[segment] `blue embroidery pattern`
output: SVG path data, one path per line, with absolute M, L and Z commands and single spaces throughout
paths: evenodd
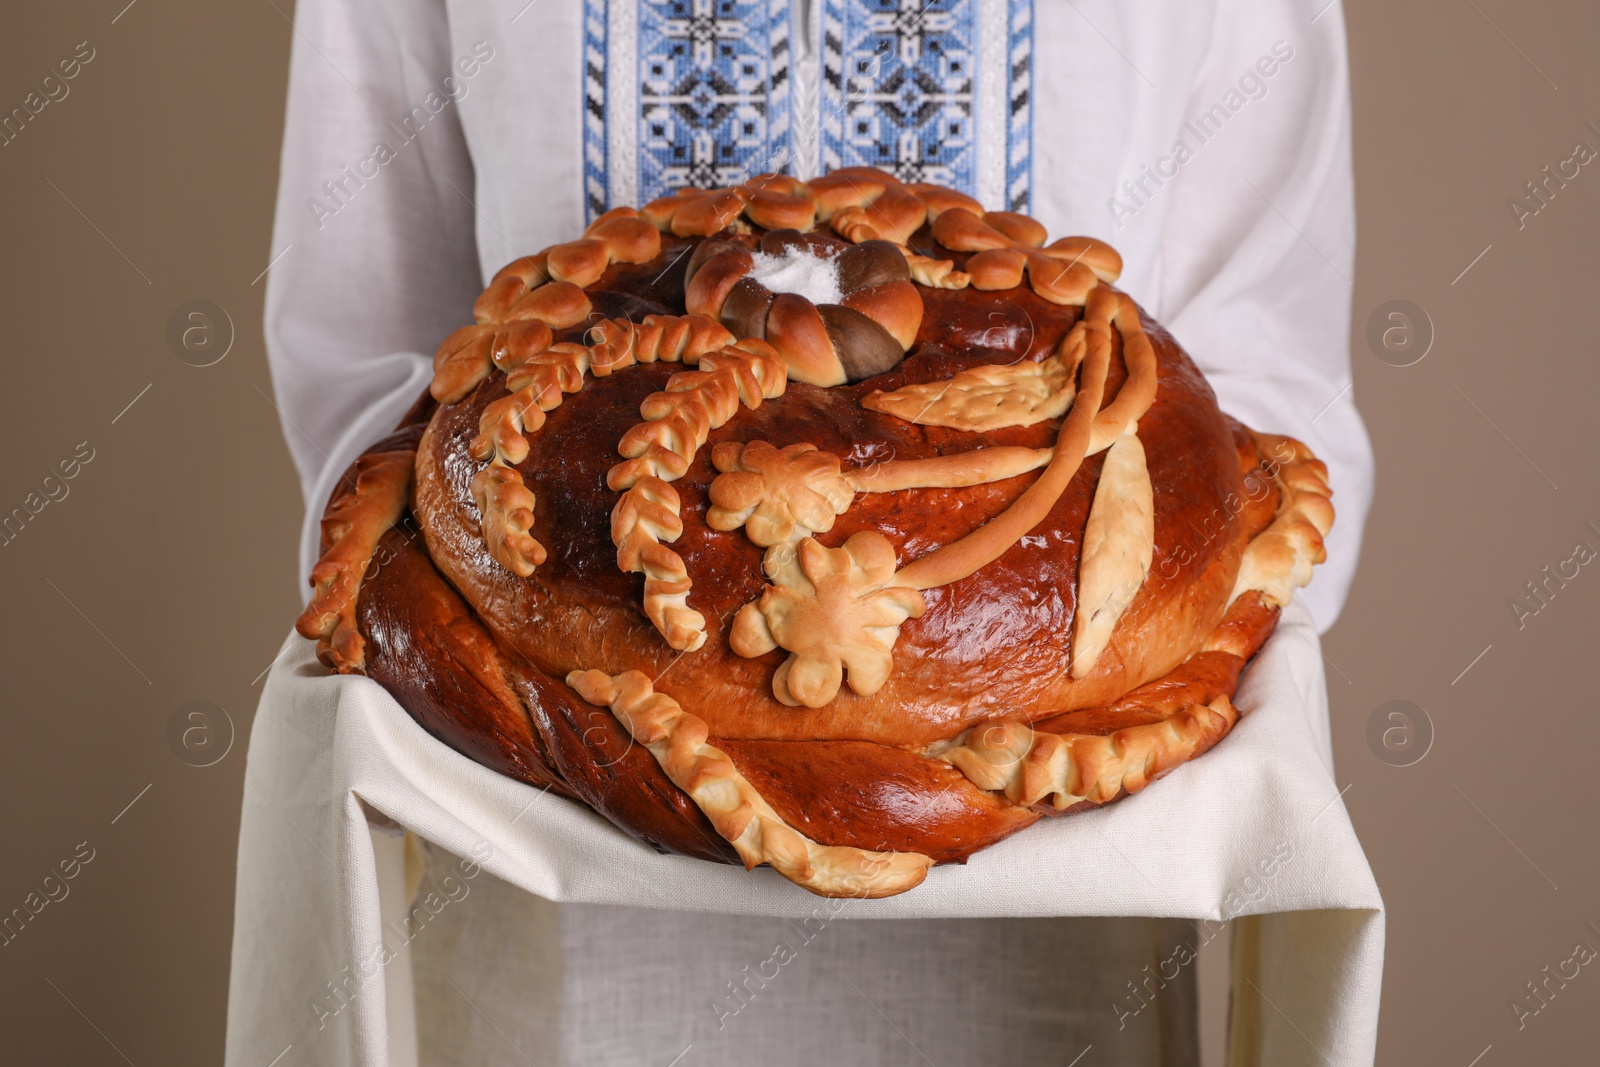
M 792 32 L 789 0 L 584 0 L 584 202 L 591 219 L 610 207 L 612 169 L 623 164 L 610 150 L 609 137 L 618 122 L 637 132 L 637 182 L 623 182 L 640 204 L 684 186 L 733 185 L 761 172 L 792 170 Z M 1003 70 L 979 71 L 981 0 L 822 0 L 819 172 L 855 165 L 879 166 L 906 181 L 932 181 L 976 194 L 980 152 L 1004 152 L 1005 207 L 1025 212 L 1031 201 L 1033 0 L 1001 0 L 1007 16 Z M 979 77 L 1003 78 L 1005 128 L 985 130 L 979 139 Z M 608 7 L 616 2 L 636 8 L 636 55 L 610 55 L 629 42 L 609 40 Z M 637 92 L 625 102 L 608 99 L 608 64 L 637 62 Z
M 763 172 L 784 169 L 789 157 L 790 95 L 790 15 L 787 0 L 640 0 L 638 7 L 639 101 L 639 199 L 643 203 L 684 186 L 726 186 Z
M 1031 207 L 1032 148 L 1033 0 L 1009 0 L 1008 60 L 1006 209 L 1026 213 Z
M 608 151 L 606 102 L 607 32 L 607 0 L 585 0 L 583 42 L 584 109 L 583 122 L 584 141 L 583 148 L 584 203 L 588 222 L 607 210 L 609 197 L 608 182 Z
M 971 192 L 976 185 L 977 0 L 827 0 L 824 10 L 824 120 L 820 162 L 823 173 L 844 166 L 868 165 L 883 168 L 905 181 L 930 181 Z

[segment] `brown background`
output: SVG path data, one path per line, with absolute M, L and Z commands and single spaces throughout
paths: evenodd
M 0 913 L 10 911 L 85 840 L 95 857 L 0 956 L 0 1030 L 8 1061 L 38 1064 L 215 1064 L 221 1060 L 242 759 L 259 683 L 297 609 L 294 552 L 301 503 L 270 396 L 260 322 L 289 43 L 288 0 L 215 4 L 101 0 L 8 11 L 0 45 L 0 110 L 9 111 L 81 40 L 97 54 L 0 158 L 0 239 L 8 360 L 0 444 L 0 512 L 10 511 L 85 440 L 95 457 L 0 555 L 6 736 L 0 747 L 0 810 L 6 811 Z M 1583 940 L 1600 949 L 1600 782 L 1592 692 L 1600 566 L 1587 566 L 1520 629 L 1507 602 L 1583 542 L 1600 551 L 1595 280 L 1600 266 L 1600 163 L 1586 167 L 1520 230 L 1506 201 L 1583 139 L 1598 150 L 1600 9 L 1588 4 L 1517 5 L 1504 0 L 1393 4 L 1359 0 L 1349 6 L 1360 232 L 1353 314 L 1355 389 L 1379 455 L 1378 491 L 1362 566 L 1346 615 L 1326 641 L 1339 779 L 1391 910 L 1379 1064 L 1419 1064 L 1495 1064 L 1584 1061 L 1593 1056 L 1600 974 L 1589 966 L 1519 1031 L 1509 1001 Z M 1437 331 L 1427 358 L 1405 369 L 1379 362 L 1362 338 L 1374 308 L 1396 298 L 1422 305 Z M 198 297 L 229 312 L 237 338 L 221 363 L 200 369 L 175 359 L 164 336 L 171 311 Z M 1392 698 L 1423 707 L 1437 734 L 1426 759 L 1401 769 L 1378 760 L 1365 739 L 1369 715 Z M 186 766 L 166 739 L 173 710 L 191 699 L 214 702 L 238 732 L 232 750 L 212 767 Z

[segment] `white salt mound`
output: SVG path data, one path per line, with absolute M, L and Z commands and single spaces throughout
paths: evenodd
M 837 304 L 842 300 L 837 259 L 815 255 L 804 248 L 792 247 L 781 254 L 753 253 L 754 266 L 748 277 L 760 283 L 774 293 L 791 293 L 801 296 L 815 304 Z

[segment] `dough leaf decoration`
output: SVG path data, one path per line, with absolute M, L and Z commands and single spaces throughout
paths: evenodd
M 874 392 L 862 399 L 862 406 L 912 423 L 976 432 L 1031 425 L 1063 416 L 1074 400 L 1074 366 L 1069 366 L 1060 349 L 1043 360 L 978 366 L 965 369 L 949 379 L 905 386 L 892 392 Z
M 1108 450 L 1089 515 L 1080 557 L 1077 608 L 1075 613 L 1071 675 L 1081 679 L 1092 671 L 1110 640 L 1115 626 L 1144 583 L 1152 564 L 1154 543 L 1153 491 L 1142 443 L 1134 432 L 1119 436 Z

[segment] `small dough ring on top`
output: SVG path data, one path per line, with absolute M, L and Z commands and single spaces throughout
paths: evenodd
M 786 362 L 789 380 L 828 387 L 873 377 L 898 366 L 913 343 L 922 320 L 923 305 L 903 253 L 893 244 L 878 239 L 851 244 L 819 232 L 775 229 L 762 235 L 753 250 L 745 240 L 708 238 L 695 250 L 687 269 L 686 303 L 688 311 L 716 318 L 740 339 L 757 338 L 772 345 Z M 817 304 L 796 293 L 776 293 L 750 275 L 755 265 L 753 251 L 778 256 L 800 251 L 837 264 L 841 302 Z

